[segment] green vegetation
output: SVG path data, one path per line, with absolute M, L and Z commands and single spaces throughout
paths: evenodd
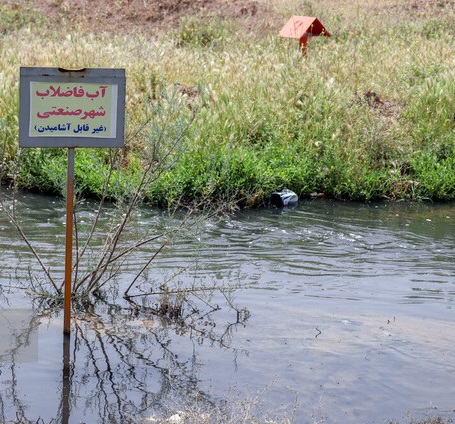
M 305 1 L 303 12 L 299 2 L 287 0 L 275 12 L 286 22 L 290 10 L 318 17 L 332 34 L 331 38 L 311 39 L 306 56 L 299 54 L 297 41 L 277 38 L 278 28 L 269 28 L 263 22 L 260 31 L 241 32 L 234 21 L 184 19 L 179 30 L 154 38 L 142 33 L 99 35 L 49 30 L 24 12 L 0 8 L 0 129 L 3 158 L 2 178 L 7 179 L 16 165 L 18 128 L 18 78 L 20 66 L 125 67 L 127 72 L 127 149 L 119 156 L 116 184 L 109 186 L 111 198 L 127 194 L 131 184 L 150 161 L 160 160 L 160 151 L 167 151 L 166 139 L 157 144 L 152 125 L 144 125 L 161 105 L 161 96 L 174 97 L 180 115 L 197 111 L 195 120 L 180 143 L 166 159 L 168 163 L 147 188 L 146 200 L 154 204 L 169 205 L 210 199 L 217 202 L 234 201 L 240 206 L 263 205 L 271 191 L 284 187 L 291 188 L 302 197 L 317 193 L 340 199 L 368 200 L 377 198 L 455 200 L 455 11 L 450 5 L 412 11 L 407 2 L 386 0 L 373 4 L 366 0 L 342 8 L 336 1 Z M 60 193 L 65 177 L 66 151 L 28 149 L 22 152 L 18 180 L 23 187 Z M 106 151 L 77 151 L 77 182 L 79 191 L 85 195 L 100 195 L 110 166 Z
M 6 5 L 0 5 L 0 34 L 6 34 L 25 27 L 32 25 L 42 25 L 44 21 L 42 16 L 40 14 L 32 13 L 24 9 L 17 5 L 10 6 Z

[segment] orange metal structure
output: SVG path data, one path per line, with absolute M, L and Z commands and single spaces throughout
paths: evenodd
M 309 37 L 323 35 L 329 38 L 330 34 L 316 17 L 298 16 L 292 16 L 279 33 L 280 37 L 298 39 L 300 48 L 304 54 L 305 53 Z

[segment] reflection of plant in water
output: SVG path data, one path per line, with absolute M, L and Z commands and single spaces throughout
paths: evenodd
M 236 310 L 231 314 L 234 322 L 215 326 L 211 312 L 196 314 L 194 310 L 185 311 L 177 322 L 166 317 L 157 316 L 155 306 L 143 307 L 139 310 L 131 303 L 122 304 L 100 301 L 91 311 L 77 312 L 74 320 L 75 328 L 67 356 L 68 380 L 63 377 L 61 388 L 61 402 L 56 407 L 56 419 L 49 422 L 68 422 L 72 410 L 83 411 L 90 422 L 109 423 L 143 423 L 146 417 L 162 415 L 176 407 L 183 408 L 197 405 L 201 412 L 215 410 L 215 405 L 211 397 L 199 387 L 199 370 L 203 365 L 197 360 L 197 347 L 207 342 L 224 350 L 231 350 L 236 358 L 239 352 L 232 346 L 228 335 L 235 326 L 244 322 L 236 322 Z M 20 396 L 21 391 L 16 387 L 24 384 L 15 375 L 16 363 L 13 351 L 5 363 L 0 362 L 1 386 L 9 385 L 9 390 L 0 389 L 0 410 L 6 411 L 13 406 L 18 414 L 18 422 L 29 423 L 25 418 L 28 406 Z M 23 349 L 27 343 L 27 334 L 36 329 L 40 320 L 43 326 L 47 316 L 42 314 L 33 317 L 28 328 L 16 336 L 16 351 Z M 3 411 L 0 421 L 5 423 L 10 418 Z M 212 307 L 213 312 L 218 308 Z
M 16 384 L 18 380 L 17 373 L 18 364 L 22 361 L 21 356 L 37 341 L 33 341 L 33 336 L 39 325 L 40 317 L 36 315 L 31 315 L 28 322 L 24 313 L 20 322 L 11 323 L 10 320 L 12 314 L 22 311 L 6 311 L 2 309 L 0 313 L 2 320 L 1 325 L 5 327 L 12 332 L 13 343 L 9 346 L 5 346 L 6 340 L 1 340 L 2 351 L 0 355 L 0 376 L 3 376 L 7 370 L 10 377 L 5 383 L 1 381 L 3 387 L 0 389 L 0 418 L 1 422 L 7 422 L 4 414 L 6 401 L 9 400 L 16 410 L 17 423 L 28 423 L 24 416 L 24 412 L 26 409 L 26 403 L 24 399 L 21 399 L 20 393 L 17 389 Z
M 185 135 L 194 118 L 194 111 L 181 106 L 176 96 L 164 96 L 150 105 L 148 122 L 133 135 L 124 151 L 111 151 L 102 154 L 102 160 L 108 164 L 104 187 L 95 211 L 86 209 L 74 214 L 76 252 L 73 267 L 73 286 L 74 336 L 71 340 L 71 354 L 64 343 L 64 366 L 61 401 L 58 410 L 58 422 L 65 422 L 72 409 L 96 411 L 100 422 L 136 422 L 134 417 L 140 417 L 174 403 L 196 404 L 205 409 L 214 408 L 210 397 L 199 388 L 198 371 L 201 366 L 197 359 L 197 346 L 208 343 L 212 346 L 237 352 L 231 345 L 233 330 L 247 320 L 248 312 L 234 307 L 229 294 L 231 288 L 213 284 L 204 284 L 195 276 L 179 279 L 184 270 L 173 270 L 168 278 L 151 274 L 150 267 L 176 236 L 187 236 L 207 218 L 216 216 L 220 209 L 215 210 L 203 202 L 187 208 L 187 213 L 178 212 L 177 218 L 166 217 L 164 225 L 156 216 L 151 217 L 141 206 L 150 184 L 172 166 L 183 148 Z M 5 213 L 16 228 L 37 262 L 38 269 L 29 268 L 30 282 L 27 291 L 43 302 L 42 307 L 58 312 L 62 301 L 63 284 L 46 263 L 22 224 L 17 196 L 16 171 L 13 175 L 13 186 L 8 195 L 0 192 L 0 212 Z M 112 178 L 125 178 L 129 165 L 142 168 L 141 179 L 126 182 L 132 186 L 128 196 L 117 198 L 115 205 L 106 201 L 114 196 L 109 191 Z M 129 143 L 138 143 L 139 137 L 144 153 L 141 163 L 129 164 L 128 147 Z M 215 294 L 227 304 L 225 324 L 215 323 L 212 315 L 222 308 L 212 300 Z M 18 412 L 17 422 L 25 422 L 26 409 L 19 396 L 14 395 L 12 401 Z M 12 373 L 11 384 L 13 393 L 18 383 Z M 10 398 L 0 394 L 0 408 Z M 15 356 L 9 360 L 13 374 Z M 24 345 L 17 339 L 18 350 Z M 0 363 L 0 371 L 6 369 Z M 123 299 L 118 293 L 123 290 Z

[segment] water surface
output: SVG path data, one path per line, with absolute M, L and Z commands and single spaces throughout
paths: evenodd
M 138 290 L 156 289 L 167 278 L 184 287 L 193 282 L 237 287 L 226 297 L 216 290 L 211 297 L 192 297 L 186 308 L 190 325 L 178 325 L 151 313 L 157 298 L 137 299 L 146 308 L 137 310 L 119 296 L 138 268 L 155 249 L 150 246 L 128 260 L 110 298 L 95 301 L 91 309 L 75 308 L 70 346 L 63 347 L 61 312 L 32 299 L 16 287 L 28 287 L 29 277 L 37 268 L 32 256 L 4 215 L 0 215 L 0 247 L 3 257 L 0 270 L 2 320 L 11 327 L 9 344 L 0 351 L 0 412 L 4 421 L 13 420 L 18 412 L 32 420 L 79 422 L 143 422 L 151 417 L 164 417 L 193 405 L 203 410 L 247 400 L 262 410 L 278 416 L 294 414 L 295 422 L 360 423 L 382 423 L 389 419 L 408 421 L 407 416 L 421 417 L 428 414 L 454 418 L 455 402 L 455 256 L 455 204 L 357 204 L 321 200 L 300 202 L 297 208 L 286 210 L 263 209 L 238 214 L 218 221 L 208 220 L 195 232 L 179 232 L 172 245 L 159 254 Z M 56 275 L 63 274 L 65 207 L 59 199 L 27 194 L 19 199 L 22 223 L 48 265 Z M 138 232 L 171 227 L 179 220 L 161 211 L 144 209 L 136 220 Z M 80 227 L 94 215 L 95 205 L 88 201 L 79 208 Z M 62 367 L 65 354 L 69 368 Z

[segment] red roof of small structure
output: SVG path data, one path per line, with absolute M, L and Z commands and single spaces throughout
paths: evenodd
M 298 16 L 292 16 L 286 24 L 280 31 L 279 36 L 289 38 L 293 38 L 300 39 L 304 36 L 317 36 L 319 35 L 330 36 L 329 32 L 327 31 L 318 19 L 314 17 Z

